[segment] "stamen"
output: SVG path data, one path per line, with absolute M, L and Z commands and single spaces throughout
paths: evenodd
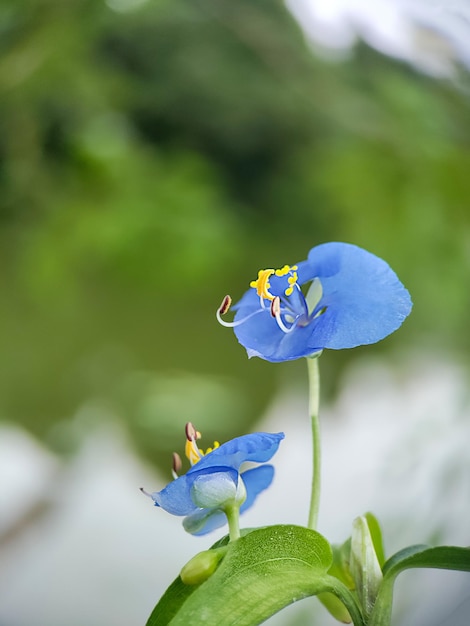
M 218 310 L 218 314 L 222 316 L 226 314 L 230 308 L 230 307 L 232 303 L 232 298 L 228 295 L 226 295 L 223 300 Z
M 271 269 L 266 269 L 264 270 L 259 270 L 257 280 L 250 282 L 250 287 L 255 288 L 259 297 L 264 298 L 269 300 L 273 300 L 274 296 L 269 292 L 270 285 L 269 281 L 269 277 L 274 274 L 275 274 L 275 270 Z
M 185 427 L 185 431 L 187 440 L 191 442 L 201 438 L 201 434 L 199 433 L 191 422 L 188 422 Z
M 287 334 L 293 331 L 296 326 L 295 319 L 290 327 L 287 327 L 282 320 L 281 313 L 281 301 L 279 296 L 276 296 L 271 305 L 271 315 L 275 318 L 280 330 Z
M 201 434 L 197 431 L 192 423 L 188 422 L 186 425 L 186 436 L 187 440 L 185 448 L 185 454 L 192 466 L 199 461 L 203 456 L 201 452 L 198 448 L 196 443 L 197 439 L 201 439 Z
M 236 321 L 228 322 L 223 320 L 221 316 L 226 314 L 229 309 L 231 302 L 230 296 L 225 296 L 219 308 L 216 313 L 216 317 L 218 321 L 222 326 L 232 328 L 236 327 L 242 324 L 253 316 L 263 312 L 265 309 L 264 303 L 262 304 L 262 308 L 256 310 L 251 313 L 245 317 Z M 230 302 L 228 303 L 227 298 Z
M 274 298 L 274 299 L 271 303 L 271 309 L 270 307 L 271 315 L 271 316 L 275 318 L 279 315 L 280 315 L 281 310 L 280 305 L 280 297 L 278 296 Z
M 181 458 L 178 453 L 174 452 L 173 453 L 172 475 L 175 480 L 178 478 L 178 473 L 181 471 L 182 467 L 182 462 Z
M 283 302 L 284 312 L 289 309 L 295 314 L 291 317 L 293 324 L 299 316 L 295 304 L 290 302 L 284 296 L 288 297 L 292 295 L 295 288 L 301 295 L 306 315 L 308 312 L 308 308 L 298 283 L 297 265 L 292 266 L 286 265 L 279 269 L 269 269 L 259 270 L 257 279 L 250 282 L 250 287 L 254 288 L 259 298 L 260 308 L 252 312 L 243 318 L 230 322 L 225 321 L 221 318 L 229 311 L 232 301 L 229 295 L 225 296 L 216 313 L 217 321 L 225 327 L 234 328 L 244 323 L 252 317 L 265 311 L 269 310 L 283 332 L 290 332 L 292 328 L 286 326 L 281 317 L 281 302 Z M 287 286 L 284 290 L 282 301 L 278 296 L 274 296 L 270 291 L 271 286 L 269 280 L 272 275 L 276 277 L 287 277 Z M 280 300 L 276 305 L 276 298 Z M 289 321 L 287 317 L 284 318 Z
M 143 488 L 141 488 L 143 487 L 139 488 L 142 493 L 148 497 L 152 498 L 152 495 Z
M 276 270 L 275 273 L 276 276 L 280 277 L 284 276 L 289 273 L 290 269 L 289 265 L 285 264 L 284 267 Z
M 182 466 L 182 462 L 181 458 L 178 453 L 174 452 L 173 453 L 173 469 L 175 473 L 177 473 L 181 471 Z

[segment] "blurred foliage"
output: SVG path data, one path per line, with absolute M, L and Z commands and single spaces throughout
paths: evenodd
M 29 428 L 51 445 L 64 450 L 106 410 L 126 420 L 138 446 L 155 459 L 158 453 L 178 447 L 184 421 L 193 420 L 211 438 L 223 439 L 246 430 L 263 409 L 279 383 L 304 383 L 302 363 L 277 366 L 248 359 L 230 332 L 217 326 L 213 313 L 227 291 L 237 299 L 259 268 L 300 261 L 314 244 L 329 240 L 352 241 L 387 259 L 411 291 L 416 309 L 401 331 L 373 350 L 384 350 L 412 345 L 469 356 L 470 333 L 468 323 L 470 268 L 470 115 L 467 97 L 452 84 L 431 80 L 362 46 L 342 64 L 325 63 L 314 56 L 281 2 L 274 0 L 107 0 L 4 0 L 0 6 L 0 277 L 3 293 L 0 310 L 0 414 Z M 337 369 L 359 351 L 323 356 L 326 369 Z

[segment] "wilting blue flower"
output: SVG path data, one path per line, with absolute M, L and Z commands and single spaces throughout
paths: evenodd
M 231 298 L 226 296 L 216 315 L 220 323 L 233 328 L 239 341 L 247 350 L 249 357 L 256 356 L 272 362 L 291 360 L 318 354 L 324 349 L 344 349 L 377 342 L 398 329 L 411 310 L 412 305 L 409 293 L 386 262 L 363 249 L 351 244 L 334 242 L 320 245 L 311 250 L 306 261 L 279 269 L 260 270 L 258 278 L 250 283 L 251 288 L 233 308 L 236 312 L 233 323 L 221 319 L 230 308 Z
M 225 511 L 235 506 L 243 512 L 251 506 L 260 492 L 264 490 L 271 484 L 274 474 L 274 468 L 270 465 L 262 465 L 243 471 L 242 464 L 246 462 L 264 463 L 272 458 L 285 434 L 254 433 L 239 437 L 220 445 L 216 441 L 213 449 L 209 449 L 205 453 L 197 447 L 196 440 L 201 436 L 190 423 L 186 429 L 187 437 L 186 454 L 192 465 L 186 474 L 177 477 L 176 472 L 181 467 L 181 460 L 175 455 L 174 472 L 175 480 L 170 483 L 161 491 L 149 494 L 157 505 L 173 515 L 184 516 L 183 525 L 188 532 L 195 535 L 202 535 L 224 525 L 227 521 Z

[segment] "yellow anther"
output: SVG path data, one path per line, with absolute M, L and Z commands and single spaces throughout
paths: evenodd
M 208 447 L 205 453 L 206 455 L 213 451 L 215 449 L 219 447 L 220 445 L 221 444 L 217 441 L 214 441 L 213 447 Z
M 187 439 L 185 447 L 185 454 L 192 466 L 193 465 L 198 462 L 203 455 L 198 448 L 194 440 L 188 441 Z
M 257 289 L 257 295 L 266 299 L 273 300 L 274 296 L 269 292 L 270 285 L 269 281 L 269 277 L 276 272 L 272 269 L 267 269 L 263 270 L 259 270 L 257 280 L 250 282 L 250 287 Z
M 270 288 L 269 277 L 273 275 L 280 277 L 286 276 L 290 274 L 287 278 L 289 286 L 284 292 L 286 296 L 290 296 L 293 292 L 293 288 L 298 280 L 298 275 L 296 271 L 299 267 L 295 265 L 293 266 L 286 265 L 281 268 L 276 270 L 271 269 L 261 270 L 259 271 L 257 280 L 250 282 L 250 286 L 256 289 L 258 296 L 269 300 L 272 302 L 274 300 L 274 296 L 269 291 Z
M 291 269 L 289 265 L 285 265 L 284 267 L 276 270 L 275 272 L 276 276 L 283 276 L 289 273 L 290 269 Z
M 196 444 L 196 441 L 201 438 L 201 433 L 197 431 L 193 424 L 189 422 L 185 426 L 186 438 L 185 454 L 192 466 L 194 464 L 201 458 L 201 455 Z

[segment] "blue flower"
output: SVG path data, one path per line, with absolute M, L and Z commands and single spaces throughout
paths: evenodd
M 181 468 L 181 459 L 175 454 L 173 472 L 175 479 L 160 491 L 148 495 L 154 500 L 155 504 L 173 515 L 184 516 L 183 525 L 188 532 L 195 535 L 205 534 L 227 523 L 227 512 L 235 508 L 241 512 L 247 510 L 254 502 L 259 493 L 264 490 L 271 484 L 274 474 L 274 468 L 270 465 L 261 465 L 244 471 L 240 469 L 244 462 L 264 463 L 272 458 L 285 434 L 255 433 L 239 437 L 220 445 L 216 441 L 213 449 L 208 449 L 205 453 L 197 447 L 196 441 L 201 436 L 190 423 L 186 428 L 187 439 L 186 454 L 192 465 L 187 473 L 178 477 L 176 472 Z
M 230 307 L 232 299 L 227 295 L 217 313 L 217 318 L 222 325 L 233 327 L 239 342 L 246 348 L 249 357 L 256 356 L 272 362 L 279 362 L 317 355 L 324 349 L 344 349 L 377 342 L 398 329 L 411 310 L 412 304 L 409 293 L 386 262 L 363 249 L 351 244 L 332 242 L 313 247 L 306 261 L 276 270 L 270 269 L 260 270 L 258 278 L 250 283 L 250 289 L 233 308 L 236 312 L 233 323 L 222 319 Z

